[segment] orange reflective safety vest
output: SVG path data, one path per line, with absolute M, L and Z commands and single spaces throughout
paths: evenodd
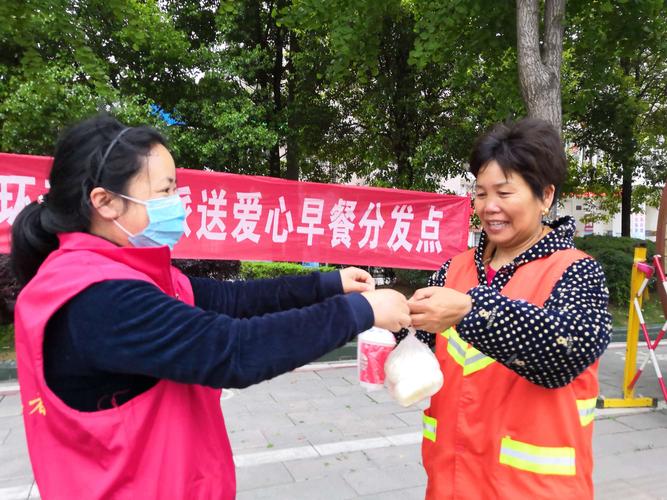
M 436 352 L 444 377 L 444 386 L 431 400 L 431 404 L 423 416 L 423 462 L 428 476 L 427 499 L 490 499 L 494 498 L 529 499 L 593 499 L 592 468 L 593 464 L 592 449 L 593 414 L 598 393 L 597 361 L 564 388 L 548 389 L 531 383 L 500 363 L 482 353 L 461 339 L 453 327 L 437 335 Z M 501 293 L 512 300 L 522 299 L 538 306 L 543 306 L 554 286 L 571 263 L 589 256 L 575 249 L 567 249 L 519 266 Z M 464 293 L 479 284 L 473 249 L 452 258 L 447 274 L 446 286 Z M 482 309 L 474 313 L 487 318 L 493 311 Z

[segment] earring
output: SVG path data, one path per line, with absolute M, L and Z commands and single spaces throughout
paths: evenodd
M 543 217 L 546 217 L 549 213 L 549 209 L 545 208 L 541 211 Z

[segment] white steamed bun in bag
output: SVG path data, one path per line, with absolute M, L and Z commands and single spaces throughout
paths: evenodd
M 394 398 L 401 406 L 406 407 L 411 405 L 435 394 L 443 386 L 443 376 L 438 362 L 432 351 L 415 337 L 415 329 L 409 328 L 410 333 L 387 358 L 384 368 L 388 389 Z

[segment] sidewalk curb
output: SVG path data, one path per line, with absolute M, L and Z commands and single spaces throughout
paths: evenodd
M 236 467 L 250 467 L 265 464 L 283 462 L 308 458 L 315 458 L 366 450 L 401 446 L 422 443 L 422 432 L 411 432 L 402 434 L 379 437 L 364 438 L 352 440 L 309 445 L 298 447 L 284 448 L 268 451 L 234 454 L 234 460 Z
M 13 383 L 9 384 L 0 384 L 0 396 L 12 395 L 20 393 L 19 392 L 19 387 L 18 383 Z
M 357 362 L 345 361 L 332 361 L 330 362 L 325 362 L 311 363 L 297 368 L 292 371 L 295 372 L 307 372 L 327 370 L 331 369 L 348 368 L 357 368 Z

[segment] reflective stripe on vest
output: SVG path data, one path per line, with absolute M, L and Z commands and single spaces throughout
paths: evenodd
M 575 458 L 575 449 L 570 447 L 545 447 L 537 446 L 513 440 L 509 436 L 502 439 L 499 459 L 500 463 L 523 470 L 539 474 L 564 475 L 576 475 Z
M 581 425 L 585 426 L 591 423 L 594 419 L 594 411 L 596 406 L 597 398 L 590 398 L 592 399 L 576 400 L 576 403 L 579 415 Z
M 437 441 L 436 440 L 437 428 L 437 419 L 430 417 L 423 413 L 423 434 L 424 438 L 428 439 L 433 442 Z
M 450 328 L 440 334 L 448 339 L 447 351 L 457 364 L 463 366 L 463 375 L 466 376 L 475 372 L 483 369 L 496 361 L 492 358 L 487 356 L 471 346 L 460 337 L 454 328 Z

